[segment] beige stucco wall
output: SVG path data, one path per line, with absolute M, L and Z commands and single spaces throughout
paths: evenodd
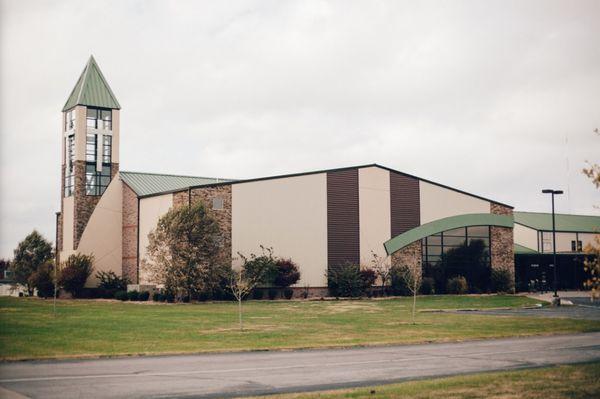
M 173 194 L 165 194 L 163 195 L 140 199 L 139 210 L 139 248 L 140 270 L 139 280 L 140 284 L 144 284 L 149 283 L 147 275 L 141 266 L 143 261 L 146 257 L 148 242 L 149 244 L 148 234 L 155 229 L 160 218 L 162 216 L 167 213 L 173 204 Z
M 97 284 L 97 280 L 95 277 L 95 272 L 102 271 L 111 271 L 120 276 L 122 272 L 121 266 L 122 254 L 122 181 L 117 178 L 112 180 L 96 206 L 90 218 L 82 235 L 77 252 L 94 256 L 94 275 L 88 279 L 87 286 L 93 286 Z
M 375 167 L 363 168 L 359 170 L 359 214 L 360 236 L 360 252 L 361 264 L 369 266 L 373 260 L 372 251 L 382 258 L 386 258 L 386 254 L 383 243 L 391 238 L 390 184 L 390 180 L 389 171 Z
M 119 163 L 120 133 L 120 111 L 113 108 L 112 113 L 112 163 Z
M 537 237 L 538 235 L 537 230 L 515 223 L 513 228 L 514 234 L 514 243 L 538 251 L 538 242 Z
M 64 260 L 67 257 L 63 257 L 63 254 L 68 255 L 73 252 L 73 248 L 74 228 L 74 196 L 68 197 L 63 197 L 63 210 L 62 219 L 63 225 L 62 229 L 63 235 L 63 250 L 61 253 L 60 258 Z
M 423 224 L 446 217 L 474 213 L 490 213 L 490 202 L 467 195 L 426 182 L 420 180 L 419 184 L 420 194 L 420 202 L 421 224 Z
M 240 264 L 238 252 L 248 255 L 252 253 L 260 253 L 259 245 L 273 247 L 276 255 L 290 258 L 298 264 L 301 272 L 301 279 L 296 286 L 326 287 L 325 275 L 327 264 L 327 206 L 326 173 L 236 184 L 232 185 L 232 254 L 235 267 Z

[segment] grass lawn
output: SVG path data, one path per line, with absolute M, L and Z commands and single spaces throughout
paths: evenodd
M 600 397 L 600 363 L 583 364 L 505 372 L 487 373 L 472 375 L 416 381 L 387 385 L 353 389 L 308 393 L 274 395 L 263 398 L 276 399 L 323 399 L 346 398 L 362 398 L 377 399 L 392 398 L 437 399 L 495 398 L 544 399 L 573 398 L 587 399 Z
M 422 312 L 417 315 L 417 325 L 410 324 L 411 298 L 376 300 L 326 301 L 250 301 L 244 303 L 245 331 L 239 332 L 237 321 L 237 307 L 235 303 L 167 304 L 80 300 L 58 300 L 56 319 L 52 312 L 52 301 L 32 298 L 0 298 L 0 358 L 4 359 L 139 354 L 147 354 L 346 346 L 459 340 L 541 334 L 600 331 L 600 321 Z M 535 300 L 519 296 L 427 296 L 418 298 L 418 309 L 438 309 L 516 307 L 536 303 Z

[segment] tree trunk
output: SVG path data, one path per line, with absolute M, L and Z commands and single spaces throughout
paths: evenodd
M 239 321 L 240 331 L 243 331 L 243 327 L 242 310 L 242 300 L 241 295 L 238 299 L 238 305 Z
M 415 324 L 415 319 L 416 305 L 417 289 L 417 285 L 415 281 L 415 285 L 413 288 L 413 298 L 412 317 L 412 324 Z

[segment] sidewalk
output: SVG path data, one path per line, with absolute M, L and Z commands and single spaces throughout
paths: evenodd
M 590 296 L 590 291 L 558 291 L 559 298 L 576 298 L 587 299 L 589 302 Z M 552 302 L 553 296 L 553 291 L 549 291 L 542 294 L 538 293 L 530 293 L 526 294 L 528 297 L 547 302 Z

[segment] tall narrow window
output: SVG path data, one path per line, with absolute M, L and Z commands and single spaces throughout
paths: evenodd
M 97 134 L 92 130 L 88 130 L 86 137 L 86 195 L 102 195 L 106 189 L 111 179 L 112 145 L 112 137 L 109 132 L 102 134 Z M 112 130 L 112 110 L 108 109 L 102 109 L 87 107 L 86 122 L 87 127 L 100 130 Z M 101 165 L 97 164 L 101 161 Z
M 65 148 L 66 162 L 65 169 L 64 196 L 66 197 L 71 196 L 73 192 L 74 180 L 74 175 L 73 171 L 74 165 L 74 135 L 69 135 L 65 140 Z
M 70 131 L 68 130 L 74 129 L 75 125 L 75 111 L 73 110 L 71 110 L 67 112 L 65 118 L 65 131 Z
M 105 163 L 109 164 L 111 163 L 112 141 L 112 136 L 108 135 L 103 135 L 103 139 L 102 162 Z

